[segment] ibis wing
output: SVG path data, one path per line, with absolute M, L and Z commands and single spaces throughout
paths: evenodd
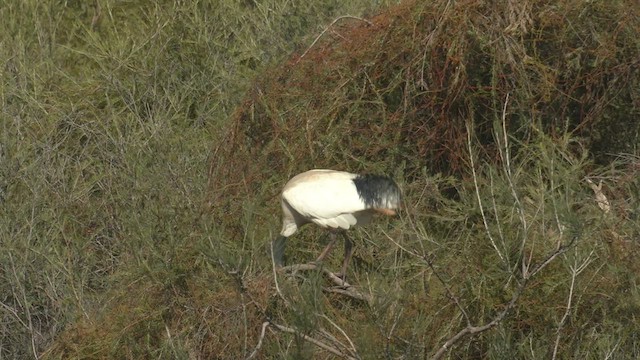
M 364 202 L 360 198 L 352 180 L 355 175 L 347 173 L 335 172 L 314 176 L 294 183 L 283 190 L 283 198 L 301 215 L 319 225 L 347 229 L 357 222 L 357 217 L 353 214 L 366 209 Z

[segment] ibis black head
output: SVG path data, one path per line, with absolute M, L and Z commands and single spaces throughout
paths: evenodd
M 365 204 L 369 208 L 395 209 L 400 207 L 401 199 L 401 193 L 399 187 L 391 178 L 382 175 L 366 174 L 356 176 L 353 180 L 360 198 Z

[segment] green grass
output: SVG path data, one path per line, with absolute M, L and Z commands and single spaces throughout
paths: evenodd
M 495 327 L 457 342 L 446 355 L 452 358 L 509 358 L 638 357 L 638 200 L 637 103 L 637 38 L 638 20 L 619 12 L 625 1 L 608 5 L 561 2 L 562 10 L 580 19 L 569 30 L 550 7 L 546 18 L 536 13 L 528 31 L 516 30 L 502 48 L 492 39 L 507 27 L 494 19 L 502 10 L 438 2 L 418 6 L 411 2 L 385 9 L 388 2 L 373 1 L 306 3 L 272 0 L 265 2 L 41 2 L 30 0 L 0 4 L 0 212 L 0 358 L 244 358 L 256 350 L 257 358 L 327 358 L 332 353 L 310 342 L 311 338 L 341 353 L 366 358 L 421 358 L 430 356 L 468 324 L 479 326 L 492 321 L 522 289 L 512 308 Z M 267 246 L 279 229 L 278 191 L 290 175 L 310 167 L 334 167 L 392 173 L 402 187 L 408 209 L 400 219 L 380 221 L 351 233 L 358 249 L 347 279 L 372 298 L 370 304 L 325 290 L 329 281 L 319 272 L 305 272 L 292 281 L 279 276 L 277 292 Z M 322 231 L 309 226 L 289 241 L 288 262 L 305 263 L 322 249 Z M 612 210 L 604 214 L 584 177 L 601 183 Z M 524 49 L 532 56 L 520 69 L 504 53 Z M 353 18 L 341 19 L 309 49 L 328 24 L 342 15 L 369 17 L 369 23 Z M 560 246 L 571 245 L 536 274 L 530 273 Z M 519 92 L 506 91 L 507 74 L 517 80 Z M 507 120 L 502 120 L 505 93 L 511 93 Z M 340 258 L 335 252 L 325 265 L 337 270 Z M 574 50 L 566 57 L 556 56 L 561 43 Z M 605 139 L 625 128 L 606 152 Z M 258 349 L 263 321 L 272 321 Z M 584 11 L 601 17 L 579 17 Z M 574 120 L 583 111 L 586 121 Z

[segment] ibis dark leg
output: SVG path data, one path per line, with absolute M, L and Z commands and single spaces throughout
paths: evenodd
M 283 235 L 279 235 L 272 243 L 272 253 L 273 259 L 275 264 L 277 268 L 284 266 L 284 252 L 287 238 Z
M 332 249 L 335 244 L 336 240 L 337 240 L 335 232 L 331 231 L 330 234 L 330 239 L 331 239 L 329 243 L 322 252 L 316 260 L 317 263 L 321 262 Z
M 354 251 L 353 243 L 350 240 L 346 233 L 343 232 L 342 235 L 344 238 L 345 243 L 344 246 L 344 257 L 341 272 L 341 276 L 343 280 L 346 278 L 347 268 Z

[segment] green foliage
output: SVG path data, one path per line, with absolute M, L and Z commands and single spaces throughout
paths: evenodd
M 625 199 L 637 190 L 612 190 L 633 177 L 637 161 L 637 58 L 638 6 L 629 2 L 532 1 L 517 3 L 405 2 L 365 21 L 351 18 L 338 20 L 314 45 L 260 79 L 234 117 L 227 134 L 225 146 L 219 146 L 212 161 L 212 194 L 215 203 L 222 204 L 220 215 L 240 213 L 250 197 L 256 226 L 243 227 L 235 234 L 272 238 L 262 230 L 265 223 L 277 229 L 273 214 L 277 189 L 289 176 L 312 167 L 391 173 L 401 180 L 410 216 L 399 223 L 386 223 L 354 233 L 359 242 L 352 281 L 374 297 L 372 305 L 355 305 L 325 294 L 325 306 L 317 307 L 318 295 L 305 293 L 304 280 L 298 287 L 279 289 L 291 304 L 278 306 L 272 320 L 300 326 L 301 332 L 323 338 L 322 331 L 338 327 L 323 322 L 326 316 L 340 323 L 338 333 L 347 333 L 361 357 L 422 357 L 434 355 L 443 343 L 468 325 L 487 325 L 507 307 L 509 311 L 493 329 L 465 340 L 451 351 L 453 357 L 557 357 L 635 353 L 637 344 L 631 329 L 618 344 L 607 340 L 606 334 L 624 328 L 605 321 L 612 314 L 576 318 L 584 309 L 612 311 L 611 304 L 603 305 L 600 290 L 624 291 L 616 280 L 628 265 L 612 249 L 621 245 L 636 258 L 634 205 Z M 290 259 L 303 262 L 320 252 L 319 231 L 310 229 L 296 235 L 288 250 Z M 614 140 L 602 144 L 601 131 L 613 127 L 623 127 Z M 302 311 L 308 323 L 294 321 L 291 314 L 300 314 L 301 301 L 315 312 Z M 347 354 L 353 354 L 342 337 L 330 342 Z M 595 200 L 601 194 L 611 205 L 606 215 Z M 610 155 L 620 151 L 636 154 L 612 163 Z M 290 338 L 283 334 L 278 347 L 285 350 Z M 586 179 L 606 185 L 597 192 Z M 634 305 L 638 298 L 631 296 L 621 302 Z M 310 346 L 298 343 L 288 354 Z M 585 331 L 593 338 L 576 336 Z M 358 319 L 353 326 L 344 319 Z
M 527 285 L 513 308 L 494 328 L 458 341 L 448 354 L 453 358 L 638 357 L 638 251 L 640 187 L 638 172 L 638 6 L 632 1 L 528 1 L 504 4 L 473 2 L 406 2 L 384 9 L 379 2 L 203 1 L 177 2 L 47 2 L 10 0 L 0 5 L 0 58 L 3 64 L 0 91 L 0 352 L 6 358 L 240 358 L 249 356 L 262 340 L 256 357 L 313 358 L 331 354 L 308 340 L 314 339 L 362 358 L 429 357 L 466 325 L 485 325 L 504 309 L 523 283 Z M 401 217 L 351 232 L 357 249 L 347 280 L 372 299 L 369 303 L 327 290 L 327 280 L 321 271 L 304 271 L 289 279 L 273 275 L 266 246 L 279 229 L 277 193 L 288 176 L 312 166 L 392 173 L 402 185 L 407 210 Z M 324 246 L 320 230 L 308 227 L 291 239 L 287 252 L 289 263 L 311 261 Z M 571 246 L 527 281 L 523 280 L 561 244 Z M 602 212 L 588 178 L 606 195 L 611 211 Z M 335 254 L 323 265 L 328 269 L 339 268 Z M 261 336 L 263 321 L 273 322 Z M 365 20 L 354 16 L 377 11 Z

